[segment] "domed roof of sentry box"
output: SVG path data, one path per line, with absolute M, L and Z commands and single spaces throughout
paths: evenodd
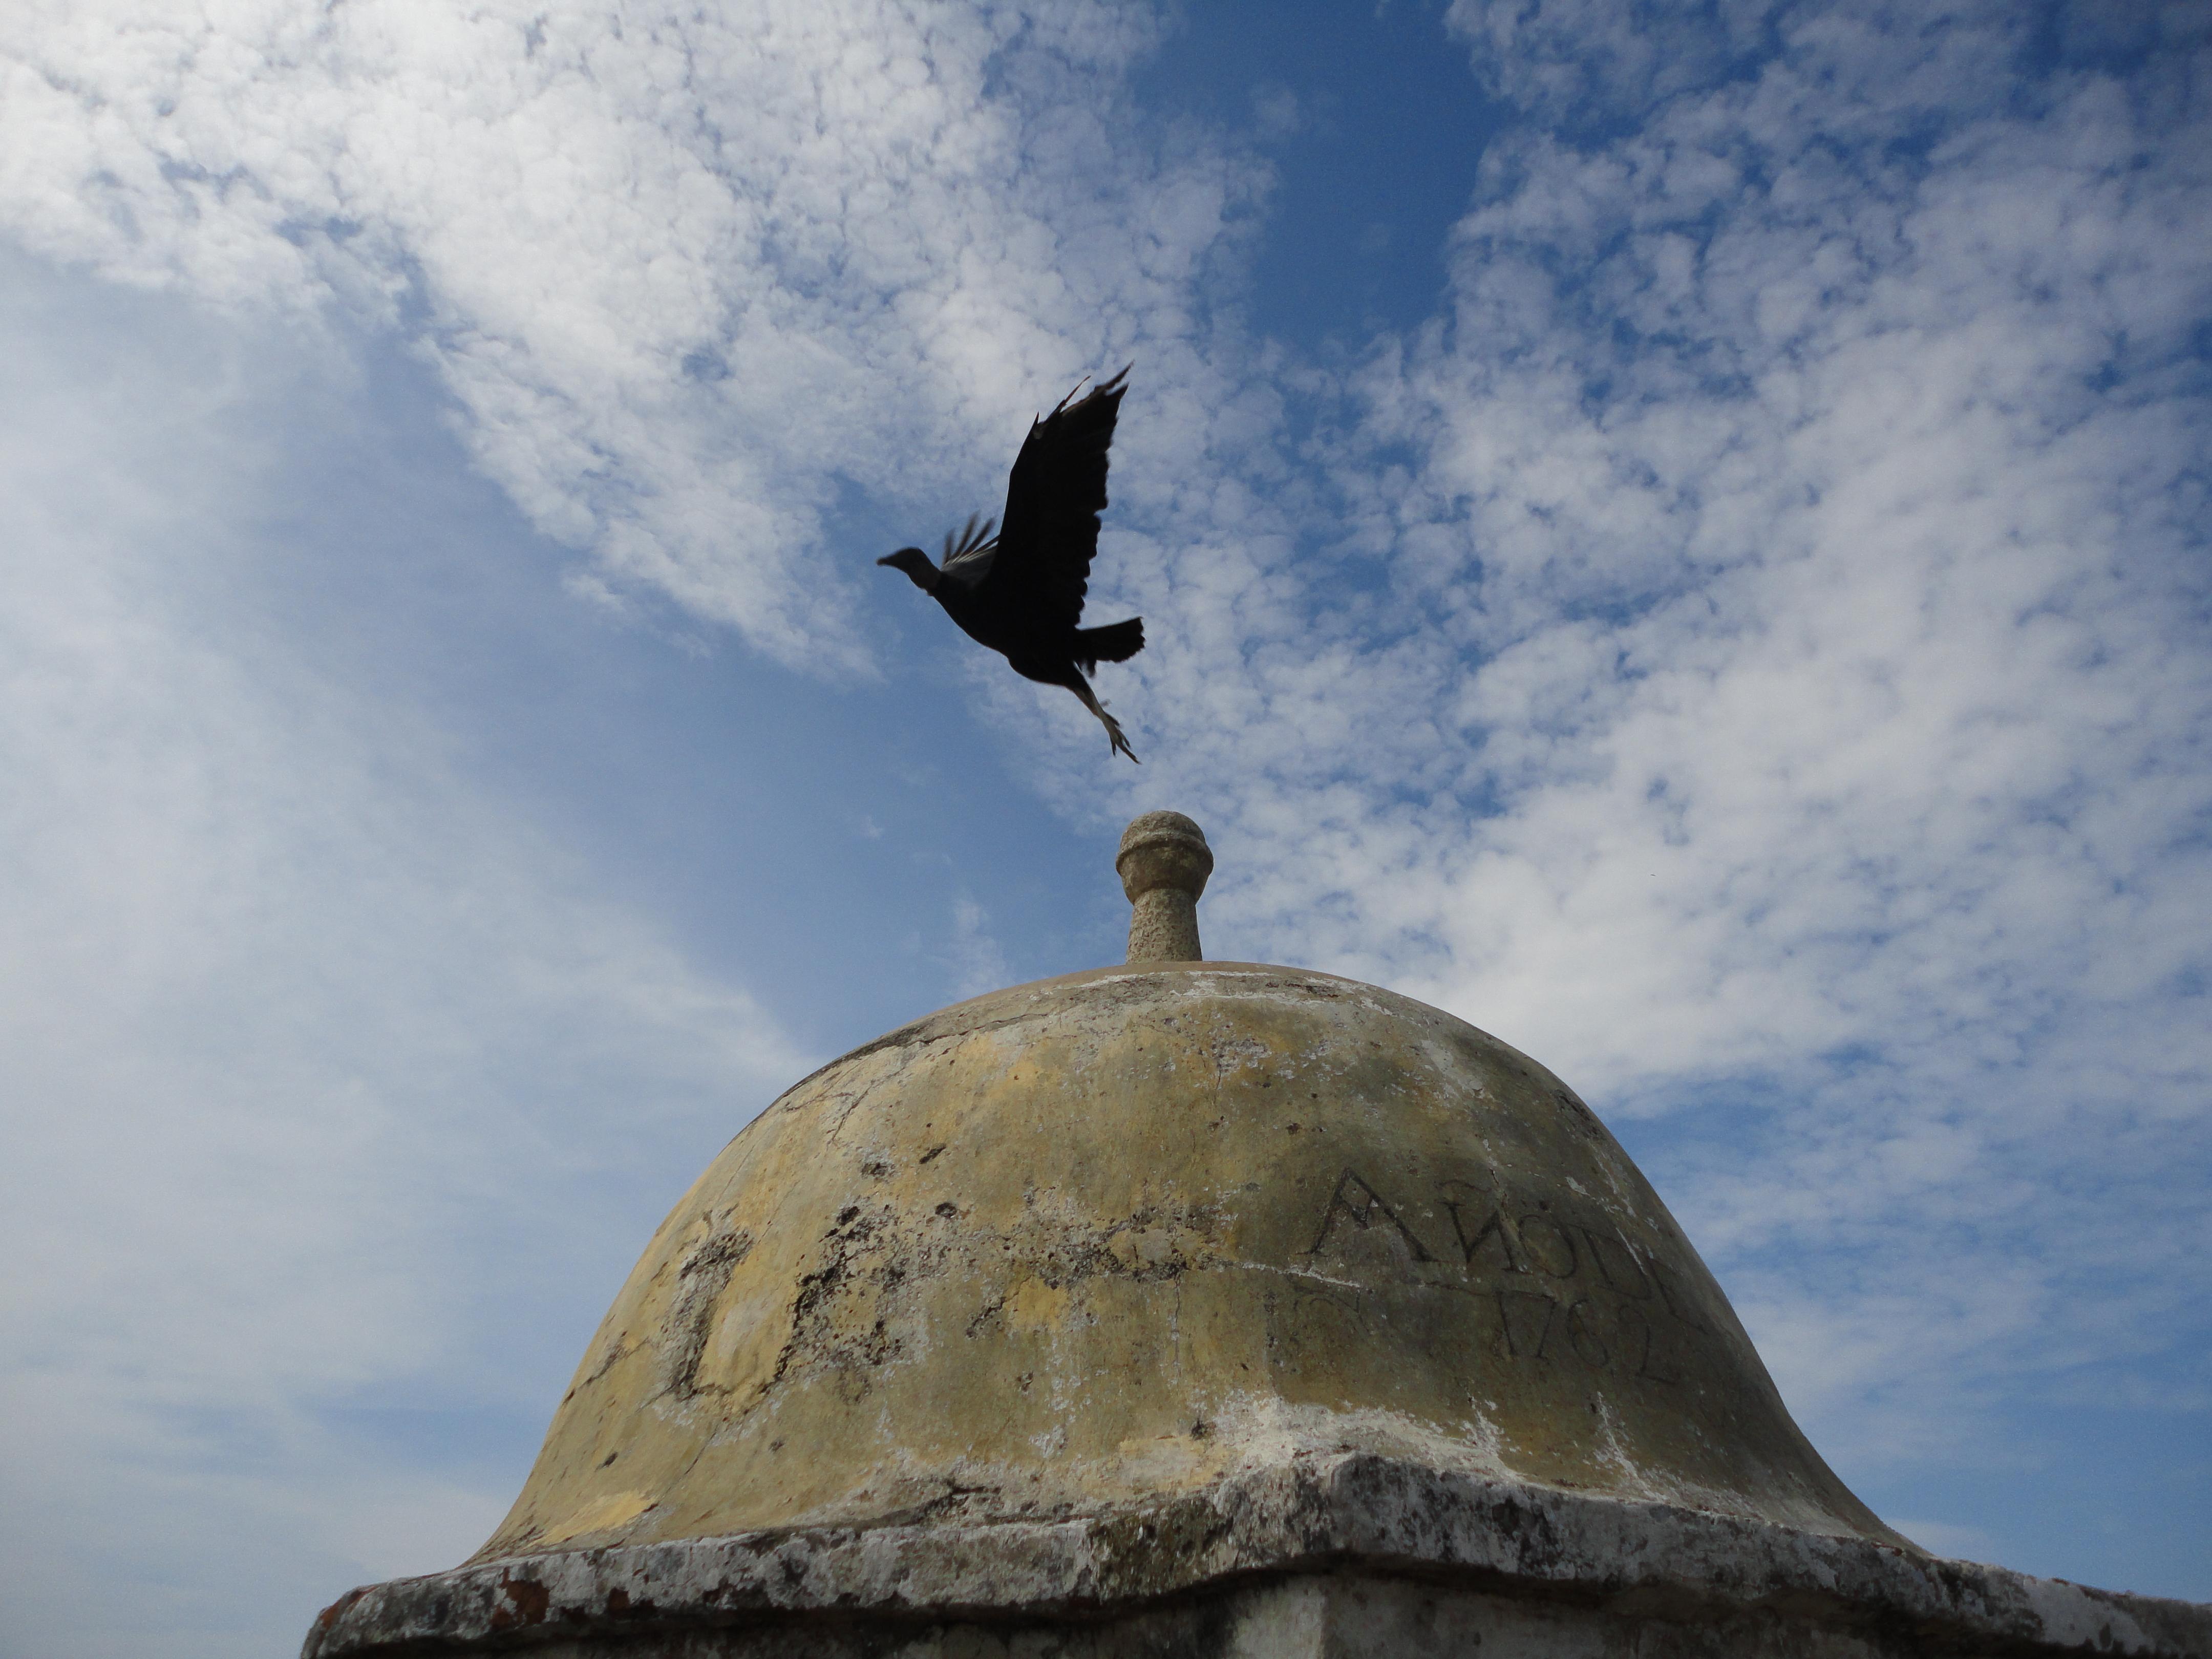
M 1120 866 L 1135 908 L 1132 961 L 979 996 L 860 1047 L 799 1083 L 732 1140 L 663 1223 L 590 1346 L 520 1500 L 477 1559 L 802 1526 L 1095 1515 L 1127 1500 L 1180 1493 L 1308 1451 L 1367 1450 L 1436 1468 L 1675 1504 L 1901 1544 L 1833 1475 L 1792 1421 L 1739 1321 L 1660 1200 L 1589 1108 L 1541 1065 L 1451 1015 L 1376 987 L 1294 968 L 1199 960 L 1194 904 L 1212 861 L 1195 824 L 1170 813 L 1133 823 Z

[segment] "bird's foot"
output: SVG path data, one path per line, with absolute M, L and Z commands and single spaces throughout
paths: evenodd
M 1141 764 L 1131 748 L 1119 723 L 1109 715 L 1104 713 L 1102 707 L 1100 716 L 1107 729 L 1111 752 L 1125 755 L 1134 763 Z

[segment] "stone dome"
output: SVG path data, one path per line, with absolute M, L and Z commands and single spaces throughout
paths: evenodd
M 1528 1485 L 1666 1504 L 1910 1548 L 1850 1492 L 1800 1433 L 1720 1289 L 1650 1185 L 1589 1108 L 1545 1067 L 1451 1015 L 1370 985 L 1278 965 L 1157 960 L 1067 975 L 964 1001 L 857 1048 L 798 1084 L 732 1140 L 663 1223 L 592 1340 L 520 1500 L 477 1559 L 787 1528 L 1092 1516 L 1317 1452 L 1357 1451 Z
M 551 1659 L 1454 1659 L 1468 1652 L 1731 1654 L 1757 1659 L 1977 1655 L 2212 1659 L 2212 1610 L 1929 1558 L 1861 1505 L 1799 1433 L 1726 1299 L 1651 1188 L 1589 1108 L 1545 1068 L 1455 1017 L 1372 986 L 1291 968 L 1200 961 L 1195 904 L 1213 863 L 1198 826 L 1170 812 L 1132 823 L 1116 864 L 1133 907 L 1128 962 L 964 1001 L 856 1049 L 799 1083 L 732 1141 L 660 1227 L 593 1340 L 514 1511 L 468 1565 L 352 1590 L 315 1620 L 302 1659 L 469 1658 L 526 1645 Z

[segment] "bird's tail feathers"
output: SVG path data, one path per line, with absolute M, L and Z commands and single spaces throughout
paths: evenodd
M 1086 676 L 1095 676 L 1097 662 L 1122 662 L 1140 652 L 1145 643 L 1141 617 L 1113 624 L 1076 630 L 1074 659 Z

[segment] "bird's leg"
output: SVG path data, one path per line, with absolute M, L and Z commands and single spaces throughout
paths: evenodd
M 1106 727 L 1112 752 L 1126 755 L 1134 763 L 1139 763 L 1120 725 L 1109 713 L 1079 673 L 1066 682 L 1088 708 Z

